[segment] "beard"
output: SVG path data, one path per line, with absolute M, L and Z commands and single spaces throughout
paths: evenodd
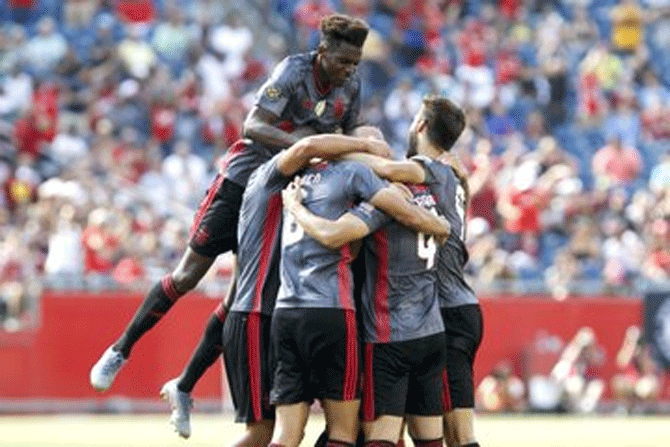
M 409 158 L 413 157 L 413 156 L 417 155 L 418 137 L 416 132 L 412 131 L 409 135 L 408 146 L 406 157 Z

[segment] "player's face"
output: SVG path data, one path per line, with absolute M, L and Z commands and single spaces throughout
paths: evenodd
M 408 131 L 409 136 L 408 143 L 408 148 L 406 156 L 409 158 L 417 154 L 418 152 L 418 127 L 420 122 L 423 115 L 423 105 L 420 111 L 416 115 Z
M 343 85 L 354 72 L 361 59 L 361 49 L 344 41 L 335 46 L 328 48 L 324 48 L 321 52 L 321 63 L 323 70 L 327 75 L 330 83 L 337 87 Z

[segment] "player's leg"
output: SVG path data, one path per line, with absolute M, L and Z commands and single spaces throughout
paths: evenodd
M 364 344 L 363 363 L 363 392 L 361 417 L 366 446 L 370 447 L 379 446 L 394 446 L 398 443 L 403 424 L 408 389 L 410 365 L 406 360 L 406 356 L 401 343 Z
M 229 385 L 236 415 L 235 421 L 247 423 L 245 433 L 235 442 L 235 446 L 253 447 L 259 445 L 267 445 L 271 439 L 275 416 L 274 408 L 269 405 L 269 393 L 272 383 L 271 378 L 273 371 L 269 345 L 271 324 L 270 317 L 256 313 L 232 311 L 229 315 L 223 329 L 224 357 Z
M 270 403 L 275 406 L 275 425 L 270 447 L 290 447 L 297 446 L 301 441 L 304 435 L 304 429 L 308 418 L 311 399 L 309 395 L 309 385 L 310 371 L 305 365 L 303 348 L 304 344 L 302 326 L 306 318 L 304 309 L 280 309 L 274 311 L 271 323 L 271 335 L 272 351 L 275 361 L 270 398 Z
M 236 247 L 236 227 L 244 188 L 223 178 L 219 174 L 209 188 L 194 219 L 189 244 L 176 269 L 153 287 L 127 326 L 122 335 L 113 345 L 109 347 L 91 370 L 90 380 L 93 387 L 101 391 L 108 389 L 120 369 L 123 365 L 135 343 L 162 318 L 180 297 L 195 287 L 208 270 L 218 255 Z
M 441 309 L 446 329 L 447 353 L 443 378 L 444 427 L 445 439 L 447 446 L 478 447 L 474 426 L 474 384 L 473 367 L 474 359 L 482 338 L 482 317 L 480 305 L 466 305 L 453 308 Z
M 314 372 L 315 382 L 314 393 L 320 398 L 324 411 L 328 436 L 327 446 L 353 445 L 356 441 L 360 425 L 358 416 L 360 405 L 359 393 L 360 355 L 356 317 L 354 310 L 323 309 L 313 318 L 312 327 L 307 326 L 307 330 L 315 335 L 310 344 L 311 364 L 320 366 Z
M 416 447 L 441 447 L 443 436 L 443 404 L 442 400 L 443 388 L 442 378 L 447 352 L 444 342 L 444 333 L 440 333 L 411 341 L 411 349 L 407 353 L 413 365 L 408 384 L 407 401 L 405 409 L 408 431 Z
M 292 404 L 276 404 L 276 419 L 274 431 L 269 447 L 298 447 L 304 436 L 304 429 L 306 425 L 309 413 L 309 404 L 306 402 L 299 402 Z

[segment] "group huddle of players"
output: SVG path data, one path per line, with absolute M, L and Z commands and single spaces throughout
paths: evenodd
M 321 442 L 328 446 L 354 445 L 362 428 L 362 442 L 371 447 L 396 445 L 402 437 L 403 423 L 417 446 L 477 446 L 472 427 L 473 392 L 472 363 L 481 339 L 481 313 L 476 297 L 462 277 L 467 255 L 464 243 L 468 186 L 450 150 L 466 125 L 463 112 L 446 98 L 426 97 L 411 126 L 406 161 L 389 160 L 390 150 L 377 129 L 359 125 L 360 81 L 355 71 L 368 30 L 364 21 L 333 14 L 321 20 L 321 40 L 317 51 L 286 57 L 260 89 L 255 104 L 244 123 L 244 138 L 230 147 L 221 170 L 207 192 L 194 219 L 188 247 L 176 269 L 153 287 L 121 336 L 103 354 L 91 371 L 91 385 L 101 391 L 109 388 L 137 340 L 160 320 L 179 297 L 194 288 L 218 255 L 231 250 L 237 253 L 235 281 L 208 323 L 203 338 L 181 375 L 165 384 L 160 394 L 172 404 L 171 422 L 182 437 L 190 436 L 190 393 L 197 380 L 222 352 L 237 420 L 248 428 L 236 446 L 297 446 L 302 439 L 311 403 L 318 398 L 324 410 L 327 428 Z

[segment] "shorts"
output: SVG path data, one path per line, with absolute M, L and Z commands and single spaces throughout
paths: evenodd
M 475 356 L 482 339 L 483 331 L 483 322 L 481 309 L 479 304 L 474 304 L 441 309 L 445 327 L 445 333 L 447 350 L 446 367 L 443 377 L 444 390 L 443 401 L 445 412 L 449 411 L 455 408 L 474 408 L 474 390 L 473 367 Z
M 189 235 L 189 245 L 191 249 L 200 255 L 210 258 L 214 258 L 230 250 L 237 252 L 237 227 L 242 198 L 245 188 L 223 177 L 221 174 L 217 174 L 201 202 L 195 216 Z
M 271 317 L 255 313 L 231 311 L 227 316 L 223 329 L 223 354 L 229 386 L 236 414 L 235 421 L 248 423 L 260 421 L 266 419 L 274 419 L 274 409 L 269 403 L 269 392 L 271 387 L 273 368 L 273 362 L 270 346 L 270 329 Z
M 275 405 L 311 402 L 315 399 L 330 399 L 344 401 L 356 400 L 359 396 L 360 357 L 356 323 L 354 311 L 331 308 L 281 308 L 275 310 L 272 320 L 272 339 L 276 361 L 276 366 L 270 398 L 270 402 Z
M 383 415 L 403 416 L 405 415 L 436 416 L 443 414 L 442 394 L 442 377 L 446 353 L 444 342 L 444 334 L 440 332 L 434 335 L 406 341 L 386 343 L 365 343 L 362 413 L 362 420 L 368 422 L 372 421 Z

